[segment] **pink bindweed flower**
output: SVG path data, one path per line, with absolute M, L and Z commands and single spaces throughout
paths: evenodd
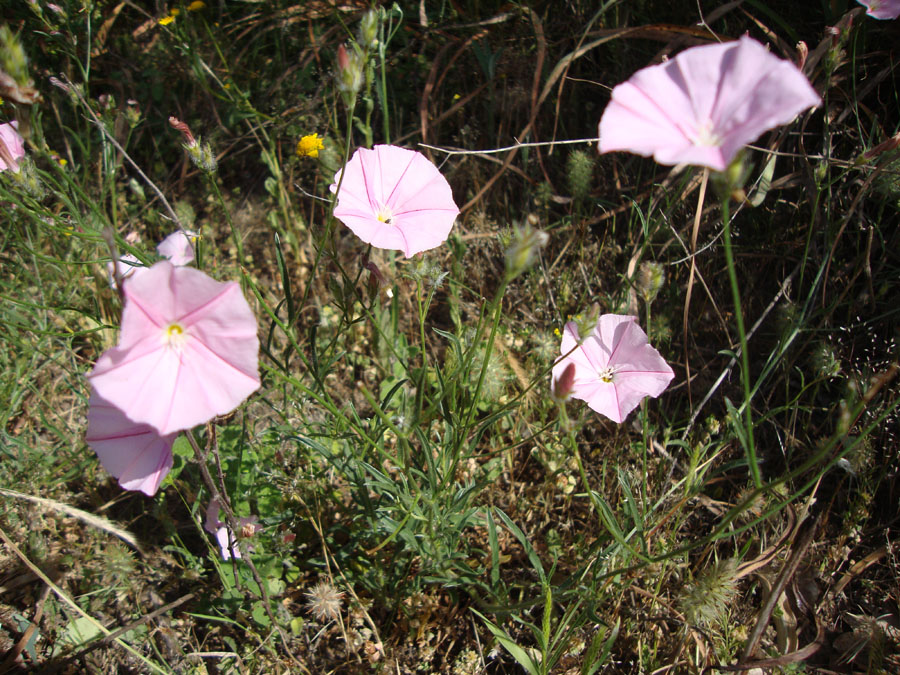
M 566 371 L 571 363 L 575 366 L 574 381 L 567 384 L 572 397 L 586 401 L 591 409 L 620 424 L 645 396 L 656 397 L 664 391 L 674 376 L 674 372 L 656 350 L 647 343 L 647 337 L 633 316 L 606 314 L 601 316 L 590 334 L 582 342 L 577 325 L 574 321 L 566 324 L 561 343 L 561 355 L 552 368 L 553 383 L 566 382 Z
M 177 434 L 161 435 L 148 424 L 136 424 L 130 420 L 116 407 L 93 391 L 90 399 L 86 440 L 95 452 L 105 470 L 118 479 L 121 487 L 127 490 L 138 490 L 151 497 L 156 493 L 160 484 L 173 465 L 172 446 Z
M 400 250 L 407 257 L 438 246 L 447 239 L 459 210 L 454 202 L 450 185 L 435 166 L 421 153 L 391 145 L 376 145 L 372 150 L 359 148 L 343 170 L 337 172 L 330 191 L 335 192 L 341 183 L 334 214 L 363 241 L 379 248 Z
M 599 124 L 600 153 L 623 150 L 654 158 L 661 164 L 695 164 L 723 172 L 743 145 L 755 140 L 766 130 L 788 122 L 805 109 L 819 105 L 821 100 L 804 75 L 791 63 L 771 55 L 762 44 L 746 35 L 736 41 L 690 48 L 665 63 L 640 70 L 627 81 L 615 87 Z
M 188 230 L 183 230 L 179 229 L 166 237 L 157 247 L 157 252 L 162 256 L 168 259 L 173 265 L 182 266 L 190 264 L 195 258 L 193 243 L 198 237 L 198 233 Z
M 163 435 L 189 428 L 231 411 L 260 386 L 258 371 L 258 343 L 256 319 L 236 282 L 218 282 L 198 270 L 161 261 L 126 282 L 123 289 L 125 301 L 119 343 L 100 357 L 88 377 L 99 395 L 118 408 L 133 422 L 149 424 Z
M 182 266 L 190 264 L 195 258 L 193 243 L 199 235 L 194 231 L 180 229 L 165 238 L 157 247 L 157 252 L 176 266 Z M 119 258 L 114 267 L 111 261 L 106 264 L 111 287 L 115 286 L 115 272 L 117 271 L 122 281 L 148 270 L 133 254 L 124 254 Z M 128 242 L 133 244 L 137 240 Z
M 123 281 L 147 270 L 148 268 L 144 267 L 137 257 L 131 254 L 124 254 L 119 257 L 114 266 L 112 261 L 107 262 L 106 267 L 111 287 L 115 287 L 116 283 L 116 273 L 118 273 L 119 279 Z
M 207 507 L 204 528 L 211 534 L 215 535 L 221 552 L 222 559 L 227 561 L 233 557 L 241 560 L 242 555 L 236 539 L 227 524 L 219 520 L 220 505 L 217 499 L 213 499 Z M 241 538 L 249 538 L 263 529 L 257 522 L 257 516 L 239 518 L 239 523 L 241 527 Z
M 864 5 L 867 9 L 867 15 L 877 19 L 896 19 L 900 14 L 900 0 L 857 0 L 859 4 Z
M 0 124 L 0 171 L 9 169 L 17 173 L 19 169 L 18 162 L 25 154 L 25 149 L 24 138 L 17 132 L 18 122 L 14 121 L 9 123 Z

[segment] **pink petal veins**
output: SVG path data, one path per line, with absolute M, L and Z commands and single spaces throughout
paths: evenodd
M 821 100 L 802 73 L 792 63 L 774 57 L 759 43 L 746 35 L 737 41 L 691 48 L 665 63 L 640 70 L 628 81 L 614 88 L 611 99 L 600 121 L 600 152 L 626 150 L 645 156 L 652 156 L 662 164 L 695 164 L 723 171 L 741 148 L 769 129 L 790 122 L 800 112 L 819 104 Z
M 215 416 L 228 413 L 259 387 L 256 321 L 237 284 L 216 282 L 198 270 L 174 266 L 165 261 L 156 264 L 141 275 L 128 281 L 125 286 L 126 299 L 119 344 L 102 355 L 89 377 L 96 390 L 134 422 L 149 424 L 161 434 L 168 434 L 203 423 Z
M 331 190 L 335 193 L 340 183 L 334 214 L 363 241 L 379 248 L 399 250 L 407 257 L 438 246 L 447 238 L 459 211 L 454 202 L 449 185 L 434 165 L 419 153 L 395 146 L 379 145 L 371 150 L 364 148 L 357 150 L 344 169 L 336 174 Z
M 674 376 L 673 371 L 654 348 L 648 344 L 646 336 L 632 316 L 607 314 L 601 316 L 590 334 L 579 342 L 578 326 L 573 321 L 567 324 L 562 338 L 561 355 L 553 367 L 552 378 L 558 379 L 567 366 L 574 363 L 575 373 L 571 396 L 586 401 L 592 409 L 619 423 L 647 396 L 655 397 L 662 393 Z
M 171 450 L 176 434 L 161 436 L 150 425 L 133 423 L 117 408 L 93 391 L 90 402 L 86 440 L 96 453 L 104 469 L 118 479 L 122 488 L 128 490 L 139 490 L 151 497 L 156 493 L 161 482 L 172 467 L 173 461 Z

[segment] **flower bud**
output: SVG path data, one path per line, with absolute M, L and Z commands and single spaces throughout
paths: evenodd
M 355 49 L 348 51 L 342 43 L 337 50 L 337 61 L 338 67 L 337 86 L 347 107 L 352 106 L 364 80 L 364 59 Z
M 363 17 L 360 23 L 360 44 L 366 49 L 372 49 L 377 46 L 378 38 L 378 14 L 377 10 L 369 10 Z
M 186 148 L 190 149 L 198 144 L 187 124 L 183 122 L 174 116 L 170 116 L 168 119 L 170 126 L 181 133 Z
M 555 379 L 551 390 L 551 396 L 556 403 L 561 404 L 565 402 L 571 395 L 574 386 L 575 372 L 575 364 L 570 362 L 563 371 L 558 378 Z

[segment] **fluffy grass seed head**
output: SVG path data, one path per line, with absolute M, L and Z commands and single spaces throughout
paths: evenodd
M 313 586 L 310 590 L 305 593 L 307 600 L 307 607 L 310 613 L 318 620 L 322 622 L 338 620 L 340 616 L 344 594 L 341 592 L 328 581 L 322 581 Z
M 532 265 L 539 251 L 549 240 L 549 235 L 545 232 L 534 227 L 530 218 L 524 226 L 515 228 L 510 246 L 506 252 L 506 268 L 508 279 L 511 280 L 518 276 Z
M 665 281 L 665 272 L 663 266 L 655 262 L 648 261 L 641 264 L 639 270 L 636 284 L 637 288 L 641 295 L 648 304 L 654 300 Z
M 576 200 L 581 200 L 588 196 L 591 188 L 594 164 L 595 161 L 593 155 L 583 150 L 574 150 L 568 155 L 566 168 L 568 183 L 572 196 Z
M 690 584 L 683 591 L 678 603 L 690 624 L 697 626 L 707 626 L 721 619 L 736 594 L 735 577 L 738 562 L 734 559 L 718 560 L 704 571 Z
M 20 86 L 30 86 L 31 82 L 28 72 L 28 63 L 25 51 L 17 35 L 7 26 L 3 24 L 0 28 L 0 68 Z

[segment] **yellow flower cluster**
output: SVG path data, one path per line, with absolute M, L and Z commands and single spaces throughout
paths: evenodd
M 181 12 L 181 10 L 177 8 L 172 8 L 168 15 L 158 20 L 158 24 L 162 26 L 170 25 Z M 187 7 L 187 11 L 194 12 L 202 10 L 206 7 L 206 3 L 201 0 L 193 0 Z
M 319 151 L 324 149 L 324 145 L 322 140 L 317 133 L 303 136 L 297 144 L 296 153 L 298 156 L 302 157 L 306 156 L 314 158 L 318 157 Z

